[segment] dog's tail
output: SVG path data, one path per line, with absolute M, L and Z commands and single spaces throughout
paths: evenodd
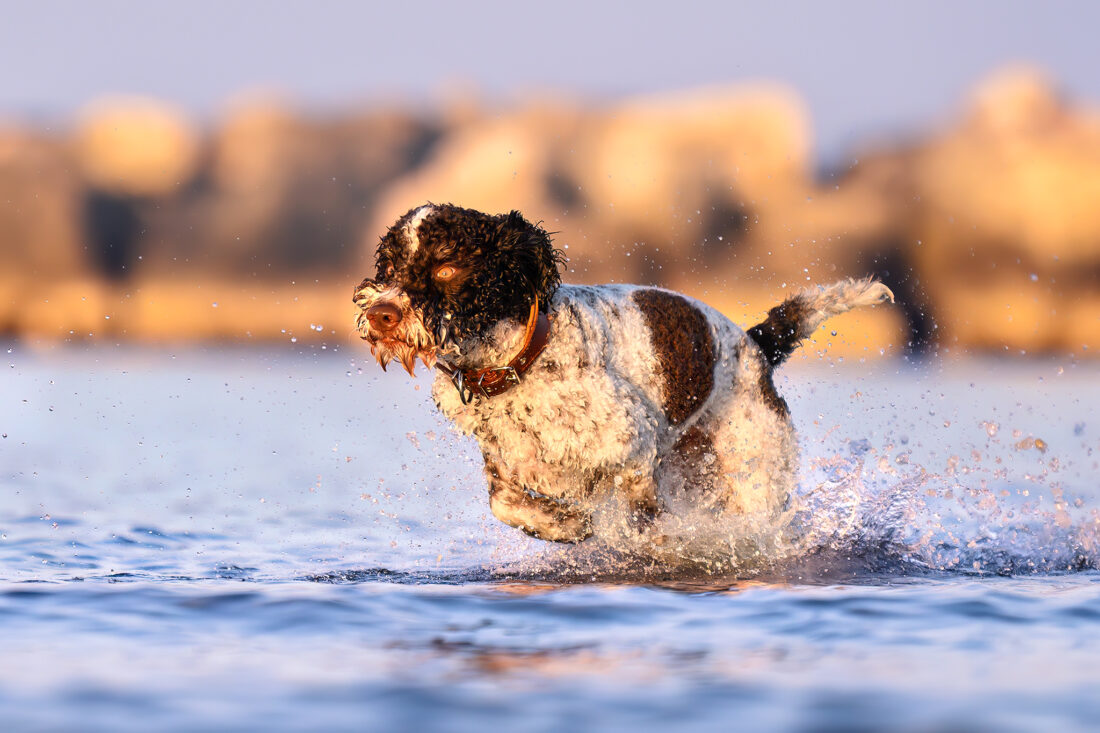
M 827 286 L 803 290 L 769 311 L 764 321 L 748 330 L 748 334 L 760 348 L 767 363 L 772 367 L 778 366 L 791 354 L 801 341 L 812 334 L 817 327 L 827 319 L 857 307 L 873 305 L 886 301 L 893 302 L 894 296 L 890 289 L 872 277 L 861 279 L 849 279 Z

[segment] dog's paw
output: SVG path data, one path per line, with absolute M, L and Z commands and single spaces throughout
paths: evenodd
M 591 537 L 593 533 L 590 515 L 577 511 L 562 509 L 554 513 L 554 521 L 537 527 L 526 525 L 520 528 L 523 532 L 537 539 L 562 543 L 579 543 Z
M 589 538 L 593 535 L 591 517 L 588 513 L 574 510 L 562 509 L 556 516 L 556 524 L 555 528 L 558 532 L 560 539 L 556 537 L 553 541 L 577 543 Z

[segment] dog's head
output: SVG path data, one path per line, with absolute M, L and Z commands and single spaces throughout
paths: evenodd
M 412 374 L 417 356 L 430 368 L 440 351 L 459 347 L 471 340 L 486 338 L 493 326 L 506 319 L 525 320 L 536 295 L 543 311 L 560 283 L 559 267 L 565 258 L 553 247 L 547 232 L 515 212 L 495 216 L 451 205 L 426 205 L 412 209 L 394 223 L 381 239 L 377 252 L 375 276 L 364 279 L 355 289 L 353 299 L 359 309 L 357 329 L 383 367 L 395 358 Z

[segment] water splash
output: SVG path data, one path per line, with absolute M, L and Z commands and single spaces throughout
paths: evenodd
M 497 569 L 501 574 L 571 581 L 668 581 L 721 583 L 750 578 L 797 579 L 801 582 L 836 582 L 838 578 L 887 579 L 900 576 L 933 574 L 1008 575 L 1071 572 L 1100 569 L 1100 511 L 1068 496 L 1059 477 L 1064 468 L 1042 439 L 1012 431 L 1000 436 L 994 422 L 981 424 L 987 451 L 969 447 L 967 458 L 950 455 L 941 471 L 914 462 L 906 441 L 888 442 L 876 449 L 866 438 L 845 441 L 846 450 L 810 460 L 808 474 L 780 517 L 720 517 L 706 502 L 685 514 L 667 517 L 642 534 L 626 518 L 624 508 L 613 505 L 597 516 L 598 537 L 574 548 L 553 547 L 517 563 L 506 563 Z

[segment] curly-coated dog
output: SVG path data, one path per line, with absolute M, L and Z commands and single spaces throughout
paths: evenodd
M 462 431 L 476 436 L 484 456 L 491 510 L 498 519 L 539 539 L 576 543 L 592 535 L 592 511 L 611 496 L 624 500 L 641 529 L 676 499 L 698 497 L 731 514 L 777 513 L 797 478 L 797 447 L 786 403 L 773 388 L 772 371 L 827 317 L 894 298 L 887 287 L 870 279 L 846 281 L 798 293 L 770 311 L 764 321 L 746 332 L 703 303 L 665 289 L 624 285 L 585 286 L 561 285 L 559 270 L 564 258 L 552 245 L 549 234 L 517 213 L 490 215 L 456 206 L 427 204 L 408 211 L 380 239 L 374 275 L 354 288 L 358 331 L 383 367 L 396 359 L 412 374 L 416 358 L 438 369 L 432 392 L 436 404 Z

